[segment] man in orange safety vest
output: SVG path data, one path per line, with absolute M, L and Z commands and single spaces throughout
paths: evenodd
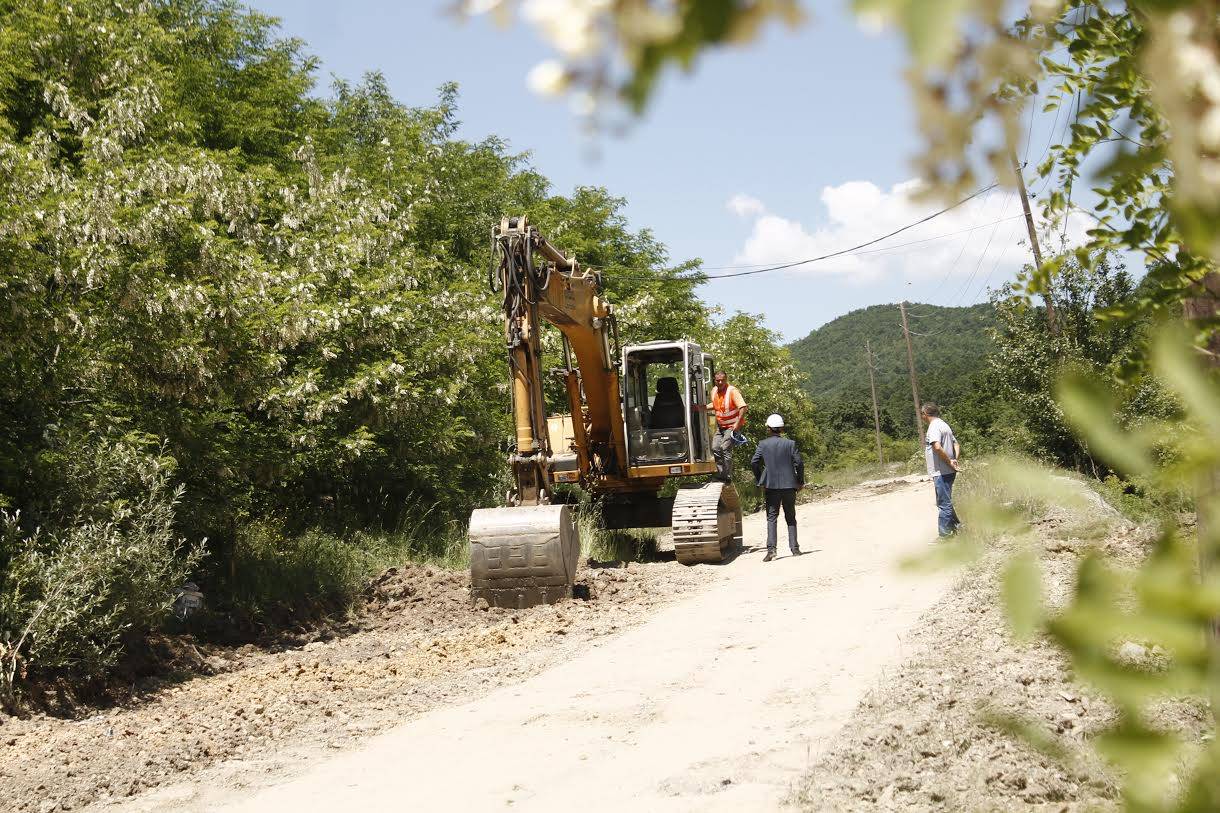
M 721 370 L 715 373 L 715 385 L 712 395 L 712 406 L 717 422 L 717 429 L 712 442 L 713 455 L 717 464 L 719 480 L 730 482 L 732 469 L 732 452 L 734 445 L 733 435 L 743 426 L 748 407 L 739 390 L 728 383 L 727 374 Z

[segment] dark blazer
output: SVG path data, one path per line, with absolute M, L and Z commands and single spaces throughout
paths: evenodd
M 803 461 L 796 442 L 781 435 L 770 435 L 758 443 L 751 464 L 758 485 L 766 489 L 795 489 L 803 486 L 805 482 Z

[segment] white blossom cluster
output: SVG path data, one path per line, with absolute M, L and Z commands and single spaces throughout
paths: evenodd
M 221 389 L 238 395 L 241 408 L 257 410 L 270 419 L 298 423 L 297 446 L 314 449 L 354 412 L 370 422 L 425 421 L 435 413 L 456 414 L 480 385 L 489 345 L 471 338 L 496 334 L 486 298 L 454 278 L 441 260 L 420 251 L 413 229 L 413 207 L 441 189 L 437 178 L 426 175 L 418 184 L 375 185 L 348 166 L 324 164 L 307 138 L 295 152 L 299 171 L 253 172 L 229 155 L 173 142 L 188 125 L 169 116 L 155 71 L 142 76 L 135 63 L 115 59 L 88 99 L 66 81 L 48 81 L 43 97 L 54 119 L 21 141 L 0 136 L 0 246 L 17 259 L 0 278 L 11 314 L 63 331 L 58 344 L 73 344 L 90 387 L 123 384 L 183 402 L 203 402 Z M 358 426 L 336 442 L 354 456 L 368 450 L 370 435 Z M 408 170 L 408 156 L 384 164 L 387 173 Z M 435 144 L 419 160 L 439 160 L 443 153 Z M 113 32 L 92 30 L 108 43 Z M 65 44 L 57 34 L 47 47 Z

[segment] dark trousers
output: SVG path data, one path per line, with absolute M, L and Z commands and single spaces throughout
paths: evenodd
M 932 478 L 934 483 L 938 510 L 938 531 L 940 536 L 948 536 L 955 532 L 957 527 L 961 524 L 952 502 L 952 489 L 956 477 L 956 473 L 938 475 Z
M 784 518 L 788 528 L 788 541 L 791 552 L 796 553 L 799 549 L 797 538 L 797 527 L 795 503 L 796 489 L 765 489 L 765 501 L 767 521 L 767 548 L 769 552 L 775 552 L 777 547 L 777 527 L 779 514 L 782 506 Z

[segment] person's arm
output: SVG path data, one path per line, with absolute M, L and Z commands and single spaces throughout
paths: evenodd
M 949 456 L 938 441 L 932 441 L 932 447 L 933 453 L 938 456 L 956 472 L 958 469 L 958 465 L 956 459 Z
M 804 462 L 798 447 L 794 442 L 793 449 L 795 472 L 798 485 L 798 490 L 804 488 L 805 481 Z
M 739 410 L 736 421 L 731 430 L 735 432 L 744 425 L 746 413 L 749 408 L 739 390 L 734 389 L 733 394 L 733 404 L 737 406 Z
M 954 451 L 952 456 L 954 460 L 959 460 L 961 456 L 961 451 L 960 446 L 955 437 L 954 442 Z
M 756 481 L 761 477 L 763 466 L 763 461 L 761 445 L 761 442 L 756 448 L 751 460 L 751 467 Z

